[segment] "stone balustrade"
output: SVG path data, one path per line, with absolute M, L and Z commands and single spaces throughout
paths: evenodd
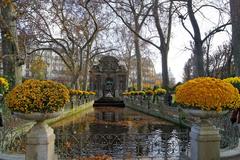
M 202 126 L 196 123 L 198 118 L 188 115 L 182 111 L 181 107 L 172 107 L 164 104 L 163 100 L 153 100 L 153 97 L 146 98 L 135 96 L 130 97 L 125 97 L 124 102 L 126 106 L 132 109 L 143 112 L 150 115 L 161 118 L 180 125 L 191 127 L 191 131 L 190 135 L 191 139 L 191 160 L 216 160 L 220 159 L 225 160 L 235 160 L 240 159 L 240 155 L 239 146 L 233 148 L 232 141 L 227 142 L 230 146 L 226 149 L 220 149 L 220 142 L 224 142 L 226 144 L 225 139 L 221 141 L 219 137 L 233 139 L 237 139 L 238 142 L 240 142 L 239 135 L 233 134 L 225 134 L 225 132 L 230 132 L 228 131 L 233 130 L 233 126 L 225 122 L 230 120 L 225 117 L 225 121 L 219 121 L 219 119 L 212 119 L 213 125 L 217 125 L 218 129 L 214 126 Z M 219 128 L 222 125 L 223 123 L 225 128 Z M 218 120 L 221 124 L 217 124 Z M 219 134 L 219 129 L 220 129 L 221 134 Z M 228 137 L 225 136 L 228 135 Z

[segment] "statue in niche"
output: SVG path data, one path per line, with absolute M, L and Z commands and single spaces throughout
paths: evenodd
M 107 80 L 105 83 L 105 97 L 113 97 L 112 92 L 113 82 L 111 80 Z

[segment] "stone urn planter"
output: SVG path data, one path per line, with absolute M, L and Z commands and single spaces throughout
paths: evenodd
M 223 80 L 209 77 L 201 77 L 190 80 L 183 84 L 177 87 L 176 92 L 176 103 L 183 107 L 183 111 L 189 115 L 193 117 L 199 117 L 199 121 L 194 122 L 194 123 L 191 127 L 190 137 L 191 141 L 191 160 L 220 160 L 220 138 L 219 130 L 214 126 L 212 124 L 209 118 L 215 118 L 228 113 L 228 110 L 234 109 L 240 107 L 239 100 L 239 94 L 237 89 L 233 87 L 230 83 L 224 82 Z
M 35 121 L 36 123 L 30 130 L 27 134 L 26 145 L 26 160 L 54 160 L 58 157 L 55 156 L 54 149 L 55 136 L 52 128 L 43 122 L 47 119 L 54 118 L 60 115 L 61 111 L 66 103 L 69 102 L 69 90 L 62 84 L 49 80 L 26 80 L 25 82 L 17 86 L 10 91 L 6 98 L 6 103 L 9 109 L 13 112 L 16 117 L 27 120 Z

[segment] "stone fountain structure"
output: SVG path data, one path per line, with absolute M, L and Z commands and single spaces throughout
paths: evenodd
M 123 92 L 127 89 L 127 71 L 125 65 L 120 64 L 118 59 L 112 56 L 104 56 L 99 60 L 99 64 L 93 66 L 90 70 L 90 90 L 96 91 L 97 94 L 96 97 L 99 98 L 105 102 L 105 100 L 109 101 L 111 100 L 112 101 L 120 97 Z

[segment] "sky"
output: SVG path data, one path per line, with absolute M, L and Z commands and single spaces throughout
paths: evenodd
M 193 40 L 192 39 L 185 29 L 184 29 L 180 23 L 176 23 L 173 25 L 172 32 L 172 37 L 170 45 L 168 64 L 171 71 L 174 77 L 175 77 L 176 83 L 182 81 L 183 75 L 183 71 L 184 65 L 191 55 L 190 51 L 185 50 L 185 46 L 189 48 L 190 40 Z M 217 48 L 217 46 L 229 41 L 229 35 L 225 32 L 220 32 L 215 35 L 213 39 L 213 43 L 211 48 L 209 53 L 213 53 Z M 203 34 L 211 29 L 214 25 L 214 24 L 210 22 L 206 22 L 206 19 L 197 18 L 202 34 Z M 157 73 L 161 72 L 161 62 L 160 60 L 161 58 L 159 53 L 157 58 L 152 58 Z M 209 16 L 210 14 L 209 19 L 213 21 L 216 19 L 217 15 L 213 11 L 209 10 L 205 10 L 205 11 Z M 229 32 L 231 30 L 231 26 L 229 26 L 228 28 Z M 191 28 L 189 22 L 187 25 Z

